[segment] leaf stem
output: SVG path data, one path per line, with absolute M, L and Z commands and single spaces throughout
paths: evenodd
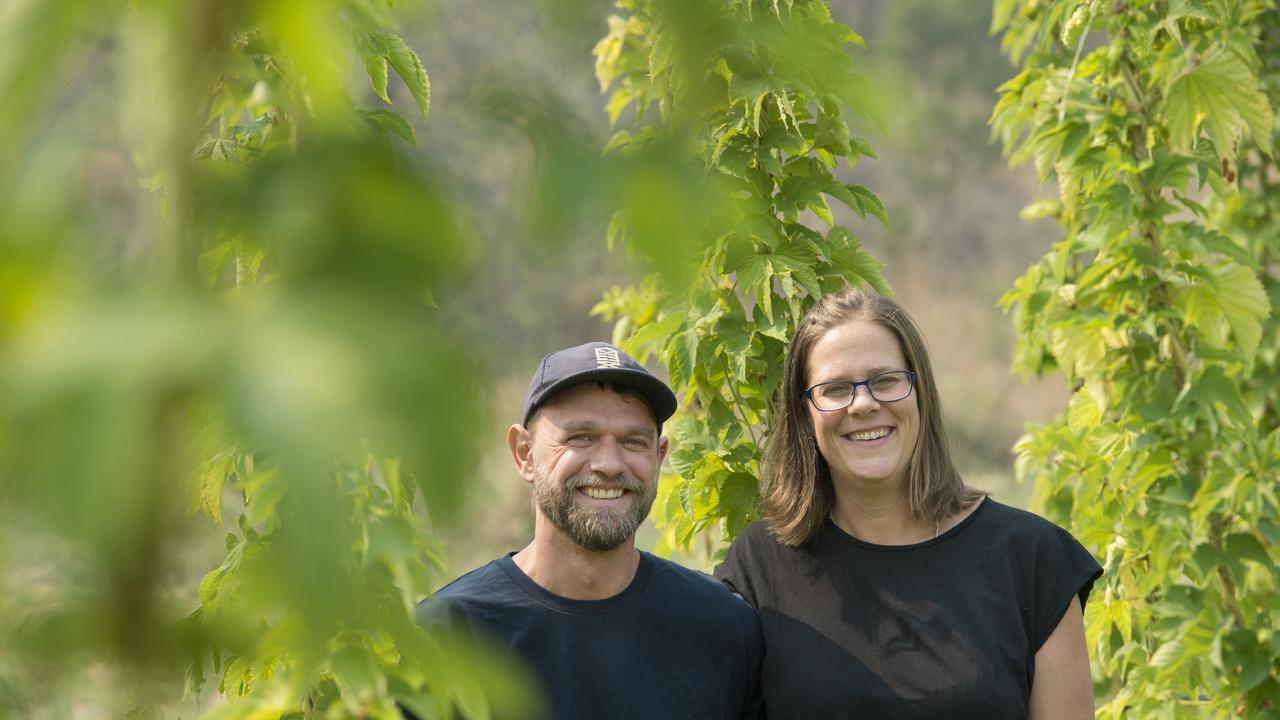
M 720 354 L 720 359 L 726 378 L 726 382 L 735 401 L 735 409 L 744 425 L 755 446 L 759 448 L 759 442 L 754 432 L 752 424 L 748 422 L 744 412 L 745 404 L 740 395 L 737 389 L 737 384 L 733 378 L 724 355 Z
M 1096 15 L 1097 4 L 1091 6 L 1089 15 L 1078 41 L 1077 46 L 1064 87 L 1060 105 L 1058 123 L 1062 124 L 1065 120 L 1066 106 L 1071 84 L 1075 77 L 1079 61 L 1087 38 Z
M 1231 613 L 1239 627 L 1244 628 L 1249 627 L 1237 598 L 1237 591 L 1234 581 L 1225 565 L 1220 563 L 1216 567 L 1216 574 L 1223 587 L 1223 598 L 1224 604 Z M 1223 541 L 1224 523 L 1220 516 L 1215 516 L 1210 522 L 1213 542 L 1220 552 L 1226 555 Z

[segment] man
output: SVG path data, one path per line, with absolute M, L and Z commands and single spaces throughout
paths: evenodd
M 543 359 L 529 386 L 522 423 L 509 427 L 508 443 L 518 474 L 532 486 L 535 523 L 532 543 L 461 577 L 419 605 L 419 621 L 486 635 L 525 659 L 540 679 L 552 718 L 755 718 L 761 711 L 756 683 L 763 649 L 758 621 L 749 606 L 710 577 L 635 549 L 635 532 L 653 504 L 661 464 L 669 448 L 660 428 L 676 409 L 676 399 L 668 387 L 620 349 L 598 341 L 552 353 Z

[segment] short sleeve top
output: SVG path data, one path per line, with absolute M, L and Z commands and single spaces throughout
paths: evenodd
M 746 527 L 714 574 L 756 607 L 765 636 L 765 658 L 761 678 L 767 715 L 771 718 L 1026 718 L 1036 655 L 1076 596 L 1083 606 L 1102 568 L 1069 533 L 1037 515 L 985 499 L 968 517 L 939 537 L 911 546 L 882 546 L 859 541 L 828 520 L 811 547 L 790 547 L 777 541 L 762 522 Z

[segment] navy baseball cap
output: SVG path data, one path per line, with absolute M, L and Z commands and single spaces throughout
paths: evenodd
M 629 386 L 639 391 L 647 401 L 653 412 L 660 432 L 663 423 L 675 412 L 677 401 L 671 389 L 634 359 L 615 346 L 602 342 L 592 342 L 554 352 L 543 358 L 531 381 L 525 401 L 522 425 L 527 425 L 535 410 L 550 396 L 568 387 L 587 382 L 606 382 Z

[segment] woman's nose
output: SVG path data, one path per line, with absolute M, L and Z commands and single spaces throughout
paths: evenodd
M 854 386 L 852 401 L 846 410 L 851 414 L 860 414 L 873 411 L 879 408 L 880 404 L 872 395 L 869 386 Z

